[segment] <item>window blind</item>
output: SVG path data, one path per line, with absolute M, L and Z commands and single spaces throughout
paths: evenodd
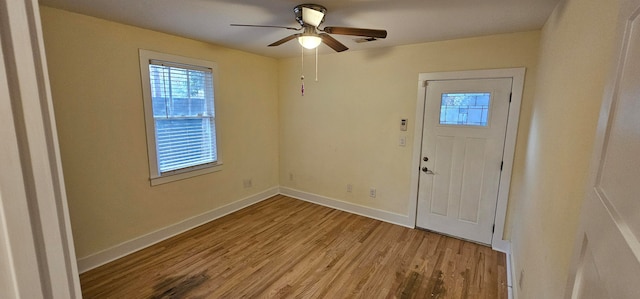
M 217 162 L 217 156 L 214 99 L 212 71 L 209 69 L 152 60 L 149 65 L 149 69 L 158 167 L 160 174 Z

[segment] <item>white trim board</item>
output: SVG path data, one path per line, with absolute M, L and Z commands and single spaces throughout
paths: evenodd
M 0 2 L 0 113 L 0 166 L 0 239 L 0 298 L 82 298 L 69 216 L 54 112 L 47 67 L 38 2 L 34 0 L 9 0 Z
M 417 214 L 419 171 L 421 152 L 423 121 L 425 105 L 424 101 L 426 93 L 425 81 L 434 80 L 484 79 L 495 78 L 512 78 L 512 97 L 509 111 L 503 158 L 504 165 L 500 177 L 498 196 L 495 219 L 495 227 L 491 245 L 494 250 L 510 253 L 510 242 L 503 239 L 509 193 L 515 149 L 525 75 L 525 67 L 515 68 L 448 72 L 428 73 L 420 73 L 418 81 L 418 92 L 416 110 L 412 164 L 412 169 L 409 212 L 410 222 L 415 226 Z
M 518 298 L 519 287 L 517 281 L 517 273 L 515 273 L 515 269 L 516 269 L 513 256 L 511 253 L 507 254 L 507 272 L 509 296 L 508 298 L 510 299 L 514 299 Z
M 277 195 L 283 195 L 297 199 L 378 220 L 385 222 L 410 228 L 415 228 L 412 217 L 350 203 L 335 199 L 286 187 L 274 187 L 267 190 L 209 211 L 155 231 L 85 257 L 77 259 L 79 272 L 83 273 L 147 247 L 199 226 Z M 511 256 L 507 251 L 507 271 L 510 272 Z M 507 273 L 509 279 L 513 273 Z
M 374 219 L 410 228 L 415 228 L 414 223 L 416 222 L 411 222 L 411 217 L 386 211 L 376 209 L 351 203 L 334 199 L 319 195 L 284 187 L 280 187 L 280 194 L 301 200 L 328 207 Z
M 378 220 L 410 228 L 414 228 L 409 216 L 397 214 L 386 211 L 371 208 L 289 188 L 283 187 L 275 187 L 262 192 L 209 211 L 168 226 L 142 236 L 135 238 L 112 247 L 82 258 L 77 260 L 79 272 L 83 273 L 90 270 L 130 254 L 189 230 L 234 212 L 272 197 L 279 194 L 320 205 Z
M 508 299 L 514 299 L 513 283 L 514 279 L 513 278 L 513 271 L 512 256 L 510 253 L 506 253 L 506 269 L 507 281 Z
M 83 258 L 78 259 L 78 267 L 80 274 L 97 267 L 162 241 L 179 234 L 239 210 L 262 201 L 279 194 L 279 187 L 273 187 L 257 194 L 239 200 L 226 205 L 206 212 L 160 229 L 101 251 Z

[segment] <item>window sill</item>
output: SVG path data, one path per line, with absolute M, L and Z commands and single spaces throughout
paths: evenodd
M 152 178 L 150 180 L 152 186 L 160 185 L 171 182 L 185 179 L 210 173 L 215 172 L 222 170 L 223 163 L 219 163 L 215 165 L 205 168 L 197 169 L 186 172 L 178 173 Z

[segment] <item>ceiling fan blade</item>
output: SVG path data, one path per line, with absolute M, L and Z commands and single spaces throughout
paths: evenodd
M 369 29 L 358 28 L 342 27 L 324 27 L 323 31 L 327 33 L 333 34 L 346 35 L 360 36 L 369 37 L 382 38 L 386 38 L 387 34 L 387 30 Z
M 288 36 L 273 43 L 268 45 L 269 47 L 278 46 L 282 44 L 298 37 L 302 35 L 300 34 L 295 34 Z
M 302 28 L 289 27 L 285 26 L 281 26 L 265 25 L 257 25 L 239 24 L 230 24 L 230 26 L 245 27 L 252 27 L 271 28 L 280 28 L 285 29 L 298 31 L 302 29 Z
M 329 35 L 325 33 L 324 33 L 319 34 L 319 35 L 323 42 L 337 52 L 341 52 L 349 49 L 348 48 L 343 44 Z

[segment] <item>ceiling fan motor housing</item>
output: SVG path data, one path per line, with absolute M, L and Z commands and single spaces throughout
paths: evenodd
M 324 22 L 324 16 L 328 10 L 323 6 L 315 4 L 302 4 L 295 7 L 294 8 L 295 17 L 297 22 L 303 27 L 310 26 L 316 27 Z M 318 12 L 315 15 L 321 14 L 322 16 L 320 20 L 315 24 L 310 23 L 305 21 L 306 17 L 303 12 L 305 8 Z

